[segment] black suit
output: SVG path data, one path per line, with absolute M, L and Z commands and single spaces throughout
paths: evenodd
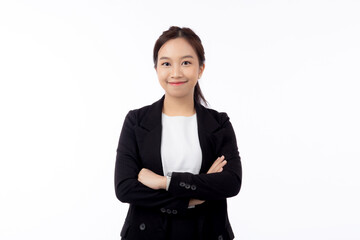
M 198 239 L 210 240 L 215 239 L 233 239 L 234 237 L 228 218 L 226 198 L 237 195 L 241 187 L 242 169 L 234 131 L 226 113 L 220 113 L 194 102 L 198 125 L 198 132 L 202 155 L 202 163 L 200 173 L 196 174 L 177 172 L 173 173 L 168 191 L 164 190 L 153 190 L 144 185 L 137 180 L 139 171 L 143 168 L 147 168 L 158 174 L 163 175 L 160 150 L 162 129 L 161 118 L 164 97 L 151 105 L 130 111 L 126 116 L 121 133 L 117 150 L 115 173 L 115 187 L 116 195 L 119 200 L 130 204 L 126 219 L 121 232 L 122 239 L 133 240 L 152 239 L 156 240 L 165 239 L 179 239 L 183 240 Z M 221 173 L 205 174 L 216 159 L 224 154 L 227 163 Z M 206 200 L 204 204 L 198 205 L 192 209 L 187 208 L 190 198 Z

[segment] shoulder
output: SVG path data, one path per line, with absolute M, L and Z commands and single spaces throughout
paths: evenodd
M 137 125 L 139 122 L 140 121 L 146 116 L 149 111 L 150 107 L 150 105 L 147 105 L 140 108 L 133 109 L 129 110 L 129 111 L 124 119 L 130 121 L 133 125 Z
M 130 110 L 127 115 L 126 118 L 127 119 L 134 125 L 141 125 L 141 126 L 146 128 L 151 129 L 161 123 L 161 115 L 164 97 L 161 98 L 161 99 L 149 105 L 146 105 L 142 107 Z
M 150 113 L 151 109 L 151 108 L 153 104 L 149 104 L 139 108 L 132 109 L 128 112 L 128 116 L 135 119 L 140 120 L 142 119 Z
M 214 118 L 215 120 L 220 126 L 229 121 L 230 118 L 226 112 L 219 111 L 214 109 L 208 108 L 202 105 L 201 104 L 200 109 L 208 114 Z

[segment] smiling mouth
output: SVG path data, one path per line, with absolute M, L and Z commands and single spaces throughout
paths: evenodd
M 177 85 L 181 85 L 187 82 L 188 81 L 185 81 L 181 82 L 168 82 L 169 84 L 177 86 Z

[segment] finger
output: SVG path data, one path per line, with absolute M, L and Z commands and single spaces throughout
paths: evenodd
M 218 171 L 219 167 L 220 165 L 221 167 L 221 162 L 216 162 L 216 164 L 215 162 L 209 170 L 209 173 L 214 173 Z
M 222 159 L 223 158 L 219 157 L 213 162 L 212 167 L 214 167 L 219 164 L 222 160 Z
M 225 160 L 220 164 L 219 164 L 218 168 L 221 169 L 227 164 L 227 161 Z
M 217 164 L 220 162 L 221 158 L 222 157 L 218 157 L 214 162 L 208 171 L 208 173 L 213 171 L 214 169 L 215 167 L 216 169 Z
M 220 156 L 222 157 L 218 157 L 214 162 L 212 166 L 216 167 L 217 165 L 221 163 L 224 159 L 224 156 Z
M 213 173 L 218 171 L 219 169 L 219 165 L 222 166 L 220 165 L 224 160 L 225 158 L 222 154 L 222 156 L 217 158 L 214 162 L 210 168 L 207 173 Z
M 227 163 L 227 161 L 225 160 L 219 164 L 219 166 L 223 166 L 222 167 L 226 165 Z
M 221 158 L 220 159 L 220 160 L 213 163 L 213 165 L 215 168 L 222 164 L 225 160 L 223 157 Z
M 223 154 L 220 158 L 219 156 L 217 160 L 219 161 L 217 162 L 222 162 L 225 158 Z
M 223 161 L 224 160 L 224 156 L 220 156 L 222 157 L 219 157 L 215 160 L 213 164 L 217 164 Z
M 225 160 L 219 164 L 213 169 L 213 173 L 221 172 L 223 167 L 227 164 L 227 161 Z

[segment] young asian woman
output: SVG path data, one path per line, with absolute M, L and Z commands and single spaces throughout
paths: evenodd
M 120 236 L 125 240 L 160 239 L 173 240 L 190 240 L 233 239 L 234 235 L 229 221 L 227 209 L 227 198 L 237 195 L 240 191 L 242 179 L 242 168 L 234 130 L 227 114 L 203 106 L 202 102 L 206 103 L 198 82 L 205 68 L 205 59 L 204 50 L 200 39 L 190 28 L 181 28 L 173 26 L 163 33 L 155 43 L 153 59 L 159 82 L 166 93 L 159 100 L 150 105 L 129 111 L 125 118 L 118 143 L 115 168 L 115 190 L 117 198 L 122 202 L 129 203 L 129 208 Z

